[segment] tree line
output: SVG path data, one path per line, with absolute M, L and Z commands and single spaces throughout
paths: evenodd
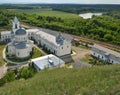
M 105 13 L 103 16 L 93 16 L 93 18 L 89 19 L 84 19 L 80 17 L 81 18 L 69 19 L 63 19 L 59 17 L 42 16 L 38 14 L 31 13 L 31 14 L 19 12 L 17 13 L 14 11 L 8 10 L 2 9 L 4 10 L 0 10 L 0 26 L 4 26 L 12 24 L 10 20 L 12 20 L 15 14 L 15 12 L 21 22 L 24 22 L 29 24 L 32 25 L 44 28 L 46 28 L 59 31 L 68 33 L 80 36 L 87 37 L 93 39 L 102 41 L 112 43 L 119 45 L 120 45 L 120 22 L 119 17 L 120 19 L 120 15 L 119 11 L 113 11 Z

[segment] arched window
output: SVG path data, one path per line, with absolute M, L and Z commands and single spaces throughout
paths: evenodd
M 111 62 L 114 63 L 114 61 Z
M 100 55 L 98 55 L 98 58 L 100 58 Z
M 17 29 L 17 24 L 15 24 L 15 29 Z

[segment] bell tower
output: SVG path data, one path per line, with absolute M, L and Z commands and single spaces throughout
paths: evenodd
M 12 20 L 13 25 L 12 29 L 15 34 L 16 31 L 17 30 L 20 28 L 20 24 L 16 16 L 15 15 L 13 22 Z

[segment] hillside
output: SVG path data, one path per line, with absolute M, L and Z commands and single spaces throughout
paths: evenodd
M 36 76 L 32 78 L 27 80 L 19 80 L 6 84 L 2 87 L 0 89 L 0 95 L 120 95 L 120 65 L 108 65 L 110 66 L 105 66 L 89 68 L 79 69 L 59 69 L 47 71 L 41 72 L 35 75 Z

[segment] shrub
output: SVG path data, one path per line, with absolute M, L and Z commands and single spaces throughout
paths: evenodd
M 8 82 L 14 81 L 16 77 L 15 78 L 15 73 L 12 71 L 8 71 L 5 76 L 1 79 L 0 80 L 0 86 L 1 86 Z
M 34 75 L 36 71 L 34 69 L 30 68 L 29 68 L 23 67 L 25 68 L 22 68 L 18 74 L 18 78 L 22 78 L 27 79 L 34 76 Z

